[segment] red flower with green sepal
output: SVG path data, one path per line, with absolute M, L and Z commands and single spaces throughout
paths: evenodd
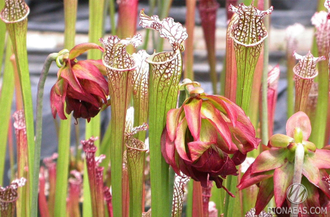
M 222 184 L 224 178 L 228 175 L 237 175 L 237 171 L 236 166 L 242 163 L 246 156 L 247 152 L 257 148 L 259 141 L 255 136 L 255 131 L 249 119 L 241 108 L 223 96 L 209 95 L 204 94 L 203 88 L 194 88 L 190 93 L 190 97 L 177 109 L 172 109 L 168 112 L 166 126 L 162 135 L 162 153 L 167 163 L 171 165 L 174 170 L 178 175 L 182 171 L 186 175 L 197 181 L 200 181 L 202 186 L 206 188 L 208 180 L 214 180 L 218 188 L 223 187 L 226 191 L 232 195 Z
M 102 60 L 82 60 L 78 61 L 76 58 L 83 53 L 91 49 L 98 49 L 103 51 L 103 48 L 93 43 L 84 43 L 76 46 L 70 50 L 70 52 L 64 55 L 62 60 L 63 64 L 58 73 L 58 80 L 52 88 L 50 97 L 52 113 L 54 118 L 58 115 L 61 119 L 66 119 L 66 115 L 63 108 L 65 108 L 67 114 L 73 112 L 73 116 L 75 119 L 84 118 L 90 121 L 90 118 L 96 116 L 104 105 L 107 104 L 108 84 L 103 75 L 105 75 L 105 67 L 102 63 Z
M 330 152 L 329 148 L 317 149 L 313 143 L 307 141 L 311 133 L 311 126 L 310 121 L 307 115 L 300 111 L 291 116 L 287 122 L 286 129 L 287 135 L 277 134 L 273 135 L 270 139 L 266 150 L 259 155 L 243 176 L 237 188 L 244 189 L 256 183 L 259 187 L 259 191 L 255 207 L 257 215 L 264 209 L 274 195 L 276 207 L 288 206 L 291 202 L 287 200 L 287 189 L 293 182 L 295 163 L 295 154 L 298 144 L 302 144 L 304 149 L 304 156 L 302 168 L 302 175 L 301 184 L 306 187 L 308 196 L 305 201 L 299 204 L 300 208 L 307 207 L 308 211 L 310 207 L 326 207 L 330 198 L 330 193 L 329 176 L 326 169 L 330 169 Z

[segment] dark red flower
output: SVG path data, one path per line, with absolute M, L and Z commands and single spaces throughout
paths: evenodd
M 66 113 L 69 114 L 72 112 L 75 119 L 84 118 L 90 121 L 90 118 L 98 114 L 103 105 L 107 103 L 108 88 L 108 84 L 103 75 L 106 72 L 105 67 L 102 63 L 102 60 L 88 60 L 76 61 L 78 56 L 90 49 L 98 49 L 103 51 L 103 48 L 93 43 L 84 43 L 76 46 L 66 55 L 63 58 L 63 65 L 58 72 L 58 80 L 52 88 L 50 97 L 52 113 L 54 118 L 58 115 L 61 119 L 66 119 L 66 116 L 64 112 L 65 102 L 66 104 Z
M 200 181 L 202 186 L 206 188 L 208 180 L 214 180 L 218 188 L 222 187 L 222 180 L 228 175 L 237 175 L 236 165 L 242 164 L 248 152 L 258 147 L 259 140 L 255 136 L 255 131 L 249 119 L 241 108 L 223 96 L 209 95 L 204 94 L 202 88 L 197 88 L 190 92 L 190 98 L 187 99 L 179 109 L 171 109 L 168 113 L 166 126 L 162 135 L 162 153 L 167 163 L 171 165 L 178 175 L 181 171 L 195 180 Z

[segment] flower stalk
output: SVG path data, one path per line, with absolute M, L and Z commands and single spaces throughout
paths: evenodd
M 164 200 L 170 202 L 171 199 L 169 195 L 169 168 L 162 156 L 160 143 L 161 135 L 165 125 L 167 112 L 176 106 L 179 90 L 179 83 L 181 75 L 182 67 L 181 52 L 183 51 L 183 47 L 182 43 L 188 36 L 185 29 L 181 24 L 174 22 L 173 18 L 164 18 L 161 22 L 157 16 L 146 16 L 142 10 L 140 16 L 140 26 L 157 30 L 162 38 L 167 38 L 172 45 L 173 51 L 159 53 L 155 53 L 145 60 L 150 64 L 151 68 L 149 80 L 149 136 L 150 150 L 150 168 L 152 215 L 159 216 L 170 216 L 170 208 L 167 203 L 159 203 L 159 201 Z M 171 33 L 175 31 L 175 35 Z
M 104 31 L 105 11 L 105 0 L 89 0 L 89 42 L 94 43 L 99 43 L 99 39 L 103 36 Z M 100 113 L 89 121 L 86 121 L 86 125 L 85 138 L 86 140 L 92 137 L 101 137 L 101 118 Z M 84 193 L 83 210 L 84 216 L 88 216 L 92 215 L 92 210 L 90 198 L 91 198 L 89 188 L 89 184 L 88 179 L 84 179 L 83 184 Z M 102 55 L 101 51 L 96 49 L 90 49 L 87 55 L 87 59 L 92 59 L 94 60 L 101 59 Z M 100 153 L 100 141 L 96 139 L 95 144 L 97 148 L 97 155 L 101 154 Z M 88 177 L 86 166 L 84 172 L 84 177 Z M 112 30 L 116 28 L 111 25 Z M 110 4 L 114 2 L 111 0 Z
M 60 120 L 59 138 L 58 145 L 58 157 L 57 166 L 56 185 L 56 189 L 54 211 L 54 216 L 66 216 L 66 201 L 68 186 L 68 173 L 70 146 L 71 119 L 70 114 L 66 120 Z M 64 42 L 64 46 L 66 49 L 70 49 L 74 47 L 75 41 L 75 37 L 76 33 L 75 28 L 77 13 L 77 0 L 64 0 L 64 17 L 65 21 Z M 55 209 L 55 207 L 61 207 L 61 209 Z
M 209 205 L 211 194 L 212 187 L 213 185 L 212 181 L 208 181 L 207 187 L 203 187 L 202 190 L 203 209 L 203 217 L 209 217 Z
M 53 53 L 48 55 L 47 59 L 45 61 L 40 77 L 38 85 L 37 101 L 36 118 L 36 133 L 35 146 L 33 164 L 33 178 L 31 182 L 32 184 L 32 209 L 37 209 L 38 190 L 39 182 L 39 175 L 41 147 L 42 135 L 42 118 L 43 102 L 44 88 L 46 79 L 52 62 L 56 60 L 57 57 L 58 59 L 59 54 L 57 53 Z
M 295 184 L 301 184 L 303 166 L 304 162 L 304 157 L 305 153 L 303 144 L 299 142 L 297 145 L 295 152 L 294 171 L 293 179 L 292 183 Z M 298 208 L 299 204 L 291 204 L 291 207 L 294 209 Z M 293 213 L 289 216 L 293 217 L 297 216 Z M 299 130 L 301 134 L 301 130 L 296 128 L 299 133 Z

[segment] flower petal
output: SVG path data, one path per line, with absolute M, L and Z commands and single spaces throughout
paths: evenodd
M 241 179 L 240 183 L 236 186 L 241 190 L 244 189 L 254 184 L 260 183 L 260 182 L 270 178 L 273 176 L 273 171 L 268 171 L 260 173 L 252 173 L 252 164 L 244 174 Z
M 56 114 L 58 114 L 61 119 L 63 120 L 67 119 L 65 114 L 64 112 L 64 108 L 66 93 L 67 81 L 66 83 L 63 79 L 59 79 L 52 88 L 51 90 L 50 97 L 51 106 L 52 114 L 54 119 L 56 118 Z
M 256 173 L 268 171 L 273 170 L 280 167 L 284 165 L 287 160 L 287 154 L 288 150 L 284 149 L 271 149 L 269 150 L 263 151 L 256 159 L 254 163 L 251 165 L 252 169 L 252 173 Z
M 185 138 L 187 127 L 187 122 L 185 117 L 179 124 L 176 130 L 176 137 L 174 143 L 175 141 L 175 147 L 179 155 L 182 159 L 186 161 L 191 162 L 187 154 L 187 150 L 185 144 Z
M 286 124 L 286 134 L 291 137 L 294 138 L 294 132 L 295 128 L 299 128 L 302 130 L 303 136 L 303 140 L 308 140 L 309 137 L 311 133 L 311 124 L 310 120 L 306 114 L 304 112 L 300 111 L 291 116 L 288 120 Z
M 201 120 L 200 111 L 201 113 L 202 100 L 200 99 L 196 99 L 194 98 L 188 103 L 183 106 L 186 118 L 188 125 L 188 127 L 195 141 L 199 140 L 200 134 L 201 124 Z
M 178 175 L 179 173 L 180 175 L 180 171 L 176 164 L 175 157 L 175 150 L 174 143 L 169 139 L 167 131 L 167 128 L 164 128 L 161 139 L 161 151 L 164 158 L 167 164 L 168 163 Z
M 314 166 L 320 169 L 330 169 L 330 150 L 322 149 L 316 149 L 316 151 L 314 153 L 310 152 L 309 157 L 310 155 L 311 162 Z
M 256 211 L 255 215 L 259 215 L 260 213 L 266 206 L 274 195 L 274 188 L 273 179 L 267 179 L 263 181 L 262 181 L 259 187 L 259 190 L 255 207 Z
M 108 92 L 108 83 L 99 70 L 97 66 L 96 66 L 93 64 L 97 61 L 93 60 L 86 60 L 82 61 L 79 61 L 75 64 L 72 66 L 72 70 L 75 76 L 79 79 L 84 79 L 95 82 L 96 83 L 106 91 L 107 94 Z M 104 65 L 104 69 L 105 71 L 105 67 Z
M 306 157 L 304 160 L 303 169 L 302 168 L 302 173 L 309 181 L 310 182 L 317 186 L 319 182 L 321 179 L 320 173 L 318 168 L 317 167 L 313 165 L 313 163 L 310 158 Z
M 210 148 L 210 146 L 214 143 L 210 142 L 194 141 L 188 143 L 188 147 L 191 158 L 191 159 L 193 162 L 197 160 L 206 150 Z
M 83 53 L 91 49 L 98 49 L 103 52 L 104 52 L 104 49 L 100 46 L 94 43 L 81 43 L 72 48 L 69 53 L 69 58 L 70 60 L 74 59 Z
M 288 162 L 286 162 L 282 167 L 275 169 L 274 174 L 273 181 L 274 179 L 274 192 L 275 202 L 277 207 L 281 207 L 286 198 L 286 191 L 288 187 L 292 184 L 292 182 L 294 171 L 294 166 L 292 163 Z
M 77 78 L 73 73 L 70 67 L 71 66 L 64 66 L 66 67 L 62 67 L 59 71 L 60 76 L 68 82 L 69 86 L 70 86 L 77 92 L 82 93 L 83 91 L 83 90 Z
M 173 141 L 175 140 L 176 132 L 179 123 L 179 119 L 182 109 L 183 108 L 179 108 L 177 109 L 170 109 L 167 114 L 166 126 L 168 134 L 170 140 Z
M 226 115 L 232 123 L 234 127 L 235 127 L 238 115 L 237 112 L 238 111 L 242 109 L 228 99 L 222 96 L 210 95 L 201 96 L 202 99 L 205 99 L 203 98 L 210 100 L 217 109 L 222 112 L 226 114 Z M 243 113 L 243 110 L 242 111 Z
M 233 148 L 234 144 L 232 143 L 231 134 L 226 122 L 224 120 L 221 116 L 219 110 L 215 109 L 215 108 L 212 103 L 206 101 L 206 102 L 203 103 L 201 109 L 201 114 L 202 118 L 206 118 L 210 120 L 209 121 L 215 125 L 217 129 L 223 140 L 228 147 L 229 151 L 230 150 Z

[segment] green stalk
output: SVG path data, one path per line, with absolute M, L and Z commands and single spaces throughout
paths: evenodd
M 58 150 L 57 173 L 56 184 L 55 207 L 59 207 L 55 209 L 55 216 L 66 216 L 66 202 L 68 182 L 68 169 L 69 163 L 70 143 L 71 121 L 71 116 L 69 115 L 66 120 L 61 120 L 60 123 Z M 77 0 L 64 0 L 64 13 L 65 19 L 64 44 L 65 48 L 69 50 L 74 46 L 75 42 L 75 28 L 77 12 Z
M 103 37 L 104 25 L 104 12 L 105 0 L 90 0 L 89 3 L 89 42 L 94 43 L 99 43 L 99 38 Z M 92 137 L 99 137 L 100 139 L 101 134 L 100 129 L 101 117 L 101 113 L 100 113 L 91 119 L 89 123 L 86 120 L 86 127 L 85 138 L 86 140 Z M 89 179 L 84 179 L 83 182 L 84 195 L 83 208 L 83 216 L 92 216 L 91 198 L 91 194 L 89 186 Z M 87 59 L 101 59 L 102 53 L 97 49 L 89 49 L 88 52 Z M 100 140 L 95 140 L 93 144 L 97 147 L 96 152 L 96 156 L 100 155 Z M 84 177 L 88 177 L 87 169 L 85 166 L 84 173 Z M 113 4 L 113 1 L 111 0 L 109 4 Z
M 287 118 L 291 117 L 294 113 L 294 85 L 293 76 L 294 78 L 293 68 L 295 64 L 295 61 L 291 54 L 287 54 Z
M 188 183 L 188 190 L 187 199 L 186 212 L 186 216 L 188 217 L 192 217 L 192 213 L 193 201 L 193 184 L 194 180 L 190 179 L 190 181 Z
M 261 131 L 262 137 L 262 144 L 267 144 L 268 142 L 268 109 L 267 105 L 268 105 L 267 100 L 268 84 L 267 80 L 268 78 L 268 74 L 269 54 L 269 40 L 267 37 L 264 42 L 264 51 L 263 56 L 264 54 L 263 63 L 262 86 L 261 85 L 262 92 L 262 118 L 261 122 L 262 127 Z M 269 15 L 264 18 L 264 24 L 266 29 L 269 29 L 269 25 L 270 21 Z M 269 8 L 269 0 L 264 0 L 264 9 Z
M 6 0 L 5 8 L 2 10 L 9 10 L 11 13 L 2 13 L 1 19 L 6 23 L 6 26 L 11 39 L 16 60 L 17 64 L 17 69 L 19 74 L 20 82 L 22 90 L 22 96 L 24 105 L 24 109 L 26 121 L 26 128 L 28 147 L 29 175 L 28 180 L 32 181 L 33 168 L 34 150 L 34 128 L 33 107 L 31 86 L 30 79 L 28 63 L 27 51 L 26 44 L 27 22 L 27 16 L 29 13 L 29 9 L 24 0 L 18 7 L 11 2 Z M 32 190 L 32 185 L 30 185 L 30 190 Z M 30 206 L 28 212 L 30 214 Z
M 0 61 L 1 59 L 0 64 L 0 68 L 1 70 L 2 69 L 2 65 L 3 61 L 1 60 L 3 60 L 4 50 L 6 44 L 5 39 L 6 41 L 6 26 L 4 22 L 0 22 Z M 0 8 L 3 8 L 4 6 L 5 0 L 0 0 Z M 1 78 L 1 73 L 2 71 L 0 70 L 0 76 Z
M 111 33 L 112 35 L 116 35 L 116 31 L 115 16 L 115 0 L 110 0 L 109 3 L 109 9 L 110 7 L 109 11 L 110 19 L 111 29 Z
M 35 148 L 34 152 L 35 156 L 33 163 L 33 168 L 34 168 L 33 172 L 32 187 L 32 193 L 31 216 L 37 216 L 38 212 L 38 193 L 39 179 L 40 157 L 41 148 L 42 134 L 42 113 L 43 103 L 44 87 L 47 76 L 52 62 L 55 61 L 58 56 L 58 53 L 53 53 L 48 55 L 47 59 L 45 61 L 40 77 L 38 85 L 37 101 L 36 118 L 36 131 Z
M 9 39 L 8 41 L 6 51 L 6 55 L 4 73 L 3 75 L 2 86 L 0 94 L 0 106 L 1 110 L 0 115 L 0 145 L 0 160 L 0 186 L 4 185 L 3 184 L 4 170 L 6 154 L 6 143 L 7 145 L 9 123 L 11 115 L 11 108 L 14 91 L 15 82 L 14 79 L 14 72 L 13 67 L 10 61 L 10 58 L 12 54 L 11 49 L 11 43 Z
M 228 190 L 232 192 L 235 196 L 235 198 L 232 197 L 227 193 L 225 197 L 225 201 L 223 213 L 226 215 L 224 216 L 242 216 L 243 213 L 241 213 L 242 209 L 242 204 L 240 204 L 239 193 L 239 191 L 237 187 L 236 187 L 238 184 L 238 177 L 236 176 L 228 176 L 226 179 L 227 186 L 226 186 Z
M 110 144 L 109 146 L 111 139 L 111 121 L 110 121 L 105 132 L 100 145 L 100 153 L 108 156 L 100 163 L 100 165 L 101 167 L 108 168 L 108 166 L 110 162 L 110 157 L 108 153 L 110 153 Z M 104 177 L 106 177 L 107 169 L 104 169 Z M 110 182 L 109 184 L 111 184 Z
M 328 108 L 329 90 L 329 82 L 328 65 L 328 61 L 323 61 L 319 63 L 318 85 L 318 97 L 316 110 L 315 115 L 315 117 L 312 124 L 313 124 L 310 140 L 312 142 L 316 145 L 317 148 L 323 148 L 326 131 L 326 125 L 327 119 L 325 116 L 327 113 Z

